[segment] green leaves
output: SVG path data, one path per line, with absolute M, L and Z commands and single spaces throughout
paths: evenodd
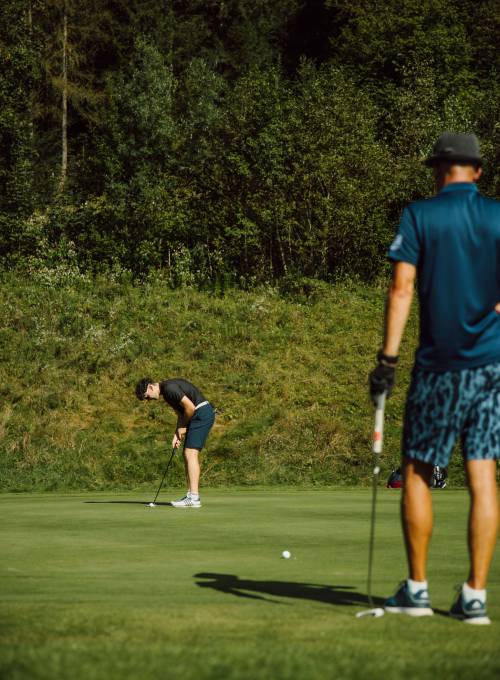
M 4 0 L 0 9 L 3 31 L 0 53 L 0 254 L 15 260 L 34 258 L 48 267 L 92 269 L 125 268 L 139 276 L 162 268 L 171 286 L 191 285 L 223 290 L 227 282 L 247 287 L 291 277 L 334 280 L 347 275 L 370 280 L 385 269 L 385 252 L 404 203 L 434 192 L 430 173 L 421 163 L 439 133 L 446 129 L 478 132 L 489 160 L 482 186 L 485 193 L 498 193 L 498 63 L 495 30 L 500 21 L 498 3 L 465 0 L 373 1 L 229 0 L 155 2 L 91 0 L 84 4 L 69 0 Z M 55 195 L 61 171 L 61 100 L 62 17 L 67 12 L 67 177 L 63 191 Z M 75 255 L 68 260 L 68 243 Z

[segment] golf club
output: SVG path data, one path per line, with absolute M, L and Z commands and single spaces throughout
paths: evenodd
M 377 396 L 374 427 L 372 452 L 374 456 L 374 461 L 372 491 L 371 520 L 368 567 L 367 588 L 367 596 L 371 609 L 356 613 L 356 618 L 360 618 L 365 616 L 380 617 L 385 613 L 383 608 L 374 608 L 371 590 L 372 584 L 372 570 L 374 546 L 375 521 L 376 509 L 376 500 L 378 483 L 380 470 L 379 463 L 379 457 L 382 451 L 383 439 L 384 415 L 386 396 L 386 392 Z
M 166 468 L 162 479 L 154 499 L 152 502 L 148 504 L 148 507 L 154 507 L 159 494 L 162 487 L 167 474 L 176 451 L 176 447 L 173 447 L 171 455 Z

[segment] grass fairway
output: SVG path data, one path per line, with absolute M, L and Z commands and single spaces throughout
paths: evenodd
M 133 501 L 150 500 L 150 493 L 22 494 L 0 496 L 2 524 L 0 640 L 0 676 L 3 680 L 34 679 L 109 680 L 177 678 L 319 679 L 332 678 L 500 678 L 500 560 L 494 560 L 489 593 L 490 627 L 467 626 L 441 615 L 453 597 L 452 586 L 463 579 L 466 560 L 464 533 L 467 505 L 465 490 L 434 492 L 437 520 L 430 560 L 431 595 L 438 614 L 431 619 L 414 620 L 388 615 L 380 619 L 355 619 L 354 614 L 365 607 L 370 495 L 369 489 L 323 488 L 319 490 L 272 489 L 208 490 L 203 495 L 204 507 L 199 510 L 177 510 L 164 505 L 151 509 Z M 381 489 L 379 495 L 374 584 L 376 600 L 391 593 L 405 572 L 397 511 L 399 491 Z M 293 552 L 290 561 L 279 558 L 283 548 Z

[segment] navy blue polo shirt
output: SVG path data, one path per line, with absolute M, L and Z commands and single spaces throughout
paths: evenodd
M 398 231 L 388 253 L 390 260 L 407 262 L 416 266 L 420 309 L 420 340 L 416 355 L 416 365 L 424 370 L 435 371 L 457 370 L 476 367 L 500 361 L 500 316 L 493 309 L 500 300 L 500 202 L 480 195 L 474 183 L 454 183 L 448 185 L 432 198 L 414 202 L 404 209 Z

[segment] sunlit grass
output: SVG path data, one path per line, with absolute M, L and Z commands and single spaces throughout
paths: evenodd
M 137 285 L 111 277 L 75 278 L 49 285 L 46 281 L 3 275 L 0 303 L 2 358 L 0 365 L 0 485 L 11 490 L 30 489 L 132 487 L 156 480 L 163 470 L 175 416 L 164 404 L 140 404 L 134 397 L 134 383 L 146 374 L 158 379 L 180 375 L 196 383 L 220 411 L 204 455 L 204 484 L 305 483 L 368 484 L 371 478 L 370 447 L 373 411 L 367 395 L 367 377 L 380 344 L 385 286 L 368 286 L 354 283 L 322 284 L 285 294 L 271 288 L 248 292 L 229 289 L 223 297 L 187 288 L 172 290 L 159 277 Z M 401 417 L 417 330 L 415 314 L 408 328 L 394 394 L 387 409 L 383 476 L 398 464 Z M 175 482 L 183 481 L 183 467 L 178 460 L 172 472 Z M 450 483 L 462 483 L 458 458 Z
M 0 631 L 0 676 L 6 680 L 128 680 L 162 678 L 271 680 L 341 678 L 348 680 L 368 677 L 387 680 L 442 678 L 498 678 L 500 663 L 497 626 L 500 615 L 499 563 L 493 562 L 489 592 L 489 612 L 494 624 L 479 630 L 445 617 L 454 595 L 453 586 L 465 577 L 467 566 L 465 534 L 468 501 L 464 490 L 433 493 L 437 521 L 430 552 L 429 582 L 435 617 L 416 620 L 387 615 L 380 619 L 355 619 L 355 613 L 367 608 L 366 583 L 370 504 L 370 489 L 325 488 L 236 488 L 205 491 L 201 510 L 179 510 L 161 505 L 152 510 L 137 502 L 151 500 L 151 492 L 0 494 L 2 525 Z M 379 604 L 406 575 L 398 513 L 399 490 L 379 490 L 373 586 L 374 603 Z M 159 500 L 168 500 L 180 490 L 165 489 Z M 281 559 L 283 549 L 291 551 L 291 560 Z

